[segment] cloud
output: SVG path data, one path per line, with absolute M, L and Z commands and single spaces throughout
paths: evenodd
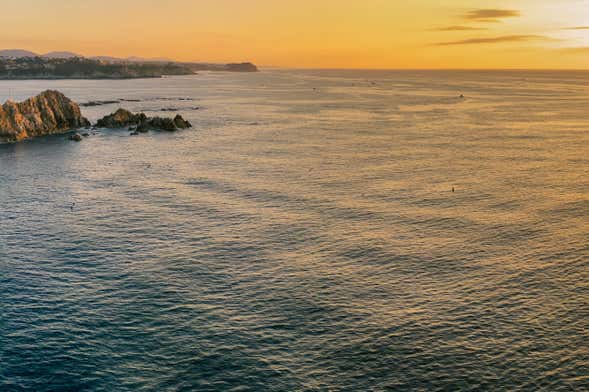
M 477 27 L 459 25 L 455 25 L 453 26 L 449 26 L 437 28 L 432 29 L 432 31 L 473 31 L 488 30 L 487 28 Z
M 565 28 L 562 30 L 589 30 L 589 26 L 579 26 L 577 27 L 573 27 Z
M 467 20 L 483 22 L 499 22 L 501 19 L 513 17 L 517 17 L 522 16 L 520 12 L 516 10 L 494 9 L 479 9 L 475 10 L 471 10 L 462 17 Z
M 540 41 L 549 41 L 554 40 L 548 37 L 539 35 L 509 35 L 505 36 L 482 38 L 474 38 L 456 41 L 444 42 L 436 43 L 433 45 L 440 46 L 466 45 L 481 44 L 489 44 L 511 42 Z

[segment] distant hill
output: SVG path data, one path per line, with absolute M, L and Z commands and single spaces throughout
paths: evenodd
M 10 49 L 6 50 L 0 50 L 0 57 L 9 58 L 24 58 L 39 57 L 57 59 L 65 59 L 78 57 L 83 58 L 84 56 L 71 52 L 65 51 L 56 51 L 50 52 L 46 54 L 41 55 L 37 53 L 26 50 L 20 49 Z
M 12 49 L 8 50 L 0 50 L 0 79 L 56 79 L 73 78 L 77 79 L 100 78 L 127 78 L 160 77 L 166 75 L 188 75 L 200 71 L 243 72 L 258 72 L 257 67 L 251 63 L 236 63 L 224 64 L 179 62 L 164 58 L 151 58 L 135 57 L 119 58 L 108 56 L 99 56 L 87 58 L 76 53 L 65 51 L 55 51 L 42 55 L 30 51 L 19 49 Z
M 71 52 L 65 51 L 54 51 L 43 55 L 40 57 L 49 58 L 60 58 L 64 59 L 71 58 L 77 58 L 75 57 L 83 58 L 84 56 Z
M 6 50 L 0 50 L 0 57 L 13 58 L 33 57 L 37 57 L 39 55 L 35 53 L 30 51 L 19 49 L 8 49 Z

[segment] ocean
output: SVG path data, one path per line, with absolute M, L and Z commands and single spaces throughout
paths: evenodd
M 589 72 L 515 71 L 363 71 L 266 69 L 257 74 L 219 73 L 137 80 L 0 81 L 0 100 L 21 100 L 47 89 L 58 89 L 77 102 L 124 99 L 123 103 L 81 108 L 91 122 L 121 107 L 151 115 L 183 114 L 195 128 L 174 133 L 151 133 L 131 137 L 128 130 L 101 130 L 77 144 L 60 135 L 0 146 L 0 391 L 589 391 Z

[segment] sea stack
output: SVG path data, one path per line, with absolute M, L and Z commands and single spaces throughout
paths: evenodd
M 64 133 L 70 130 L 91 125 L 89 121 L 81 115 L 80 106 L 60 92 L 52 90 L 47 90 L 36 96 L 19 103 L 14 102 L 9 100 L 0 107 L 0 142 L 13 142 L 44 135 Z

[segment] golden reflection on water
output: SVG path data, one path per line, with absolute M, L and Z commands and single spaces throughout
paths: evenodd
M 119 369 L 124 358 L 102 355 L 102 347 L 114 347 L 141 367 L 156 363 L 161 387 L 169 374 L 179 371 L 202 380 L 212 360 L 207 353 L 219 351 L 222 365 L 213 377 L 218 386 L 235 386 L 234 380 L 267 380 L 267 367 L 290 369 L 272 377 L 295 390 L 311 378 L 324 388 L 373 390 L 385 385 L 427 389 L 429 380 L 477 391 L 483 378 L 490 389 L 511 389 L 542 384 L 548 389 L 583 388 L 579 375 L 588 353 L 586 345 L 589 217 L 589 150 L 587 73 L 536 73 L 523 75 L 519 73 L 370 72 L 298 71 L 295 84 L 291 72 L 271 71 L 257 75 L 206 75 L 167 79 L 164 93 L 158 81 L 108 82 L 75 82 L 66 91 L 75 99 L 145 98 L 155 94 L 194 97 L 203 110 L 181 113 L 196 126 L 195 131 L 128 137 L 127 132 L 105 131 L 76 145 L 54 138 L 0 148 L 0 164 L 4 169 L 0 194 L 11 217 L 2 227 L 7 239 L 1 249 L 11 262 L 0 267 L 10 287 L 26 288 L 6 304 L 30 298 L 51 308 L 68 303 L 69 314 L 56 311 L 56 318 L 70 317 L 71 325 L 91 324 L 90 332 L 72 337 L 79 346 L 97 354 L 80 366 L 93 373 L 95 364 Z M 24 340 L 12 339 L 11 347 L 42 363 L 53 341 L 33 327 L 21 336 L 47 342 L 32 350 Z M 38 292 L 26 291 L 29 270 L 39 270 L 44 282 Z M 118 338 L 124 330 L 142 337 L 140 354 Z M 130 103 L 132 110 L 158 110 L 158 101 Z M 27 317 L 8 305 L 9 319 L 17 323 Z M 98 107 L 85 112 L 93 120 L 112 108 Z M 86 311 L 105 315 L 108 325 L 102 325 Z M 113 370 L 115 381 L 127 380 L 128 372 Z M 62 210 L 74 199 L 78 203 L 74 214 Z M 24 359 L 9 366 L 17 370 L 32 363 Z M 42 289 L 52 282 L 64 282 L 56 288 Z M 43 325 L 55 326 L 49 314 Z

